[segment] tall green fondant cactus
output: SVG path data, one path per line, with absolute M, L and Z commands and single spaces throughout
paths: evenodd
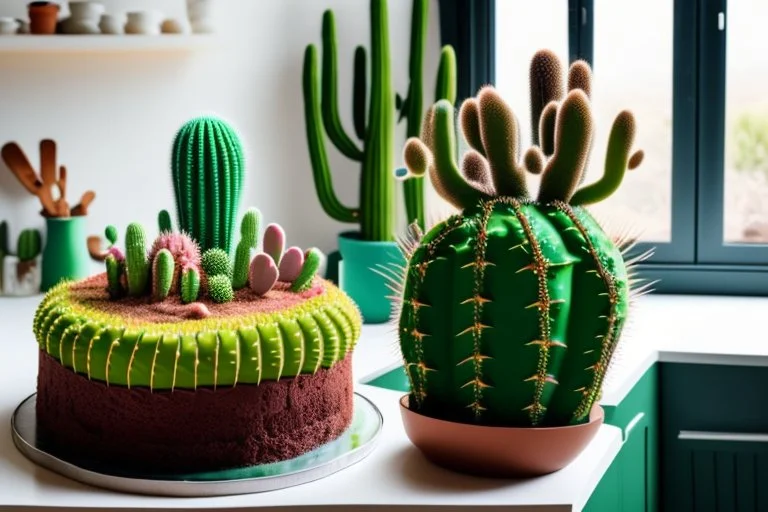
M 128 294 L 131 296 L 140 296 L 144 294 L 148 287 L 150 274 L 147 253 L 144 228 L 136 223 L 132 223 L 127 227 L 125 240 L 126 250 L 126 272 L 128 288 Z
M 257 209 L 251 208 L 246 213 L 241 221 L 240 235 L 240 239 L 235 252 L 235 259 L 233 267 L 233 272 L 232 285 L 235 290 L 244 288 L 248 283 L 248 276 L 251 257 L 251 250 L 257 247 L 257 239 L 260 214 Z
M 202 251 L 212 248 L 218 248 L 230 253 L 232 234 L 241 195 L 244 176 L 244 158 L 240 139 L 232 128 L 222 120 L 211 117 L 200 117 L 185 123 L 177 133 L 173 143 L 172 162 L 172 177 L 177 209 L 177 220 L 180 230 L 190 234 L 198 243 Z M 165 219 L 160 219 L 161 224 L 165 224 Z
M 462 132 L 471 149 L 460 166 L 455 159 L 454 109 L 448 101 L 439 101 L 427 114 L 422 139 L 409 139 L 404 154 L 411 176 L 418 177 L 428 172 L 438 193 L 461 211 L 421 236 L 417 228 L 415 239 L 404 247 L 407 259 L 399 320 L 399 339 L 411 387 L 411 407 L 422 413 L 455 421 L 504 426 L 550 426 L 584 423 L 599 396 L 603 380 L 624 326 L 632 293 L 633 281 L 619 243 L 614 243 L 583 206 L 609 196 L 618 186 L 624 171 L 640 161 L 642 153 L 631 154 L 635 125 L 631 112 L 618 114 L 609 138 L 605 177 L 578 190 L 592 142 L 593 123 L 589 99 L 589 69 L 583 61 L 571 65 L 579 68 L 567 94 L 559 93 L 560 82 L 538 85 L 551 96 L 539 112 L 554 111 L 554 123 L 532 121 L 542 140 L 552 137 L 553 148 L 524 157 L 519 146 L 517 118 L 493 87 L 486 87 L 462 105 L 460 117 Z M 537 199 L 528 196 L 525 161 L 542 173 Z M 559 73 L 538 73 L 539 66 L 531 66 L 531 84 L 559 77 Z
M 155 300 L 164 300 L 169 294 L 173 283 L 175 262 L 172 253 L 167 249 L 161 249 L 155 256 L 152 262 L 152 295 Z
M 395 184 L 393 179 L 395 114 L 398 107 L 408 120 L 408 133 L 417 133 L 422 114 L 422 69 L 426 40 L 428 0 L 414 0 L 411 42 L 410 82 L 407 97 L 396 105 L 391 76 L 388 11 L 387 0 L 370 0 L 371 41 L 370 90 L 367 90 L 366 49 L 359 45 L 354 55 L 353 116 L 355 134 L 362 144 L 353 141 L 342 126 L 338 109 L 337 86 L 338 79 L 336 29 L 334 14 L 329 10 L 324 13 L 322 27 L 322 72 L 320 72 L 318 50 L 314 44 L 307 46 L 304 57 L 303 88 L 307 136 L 314 180 L 320 202 L 325 212 L 337 221 L 360 224 L 362 239 L 372 241 L 391 241 L 395 234 Z M 333 144 L 345 157 L 361 163 L 361 176 L 359 203 L 357 208 L 346 207 L 338 198 L 334 190 L 324 139 L 326 133 Z M 438 82 L 438 97 L 453 100 L 455 96 L 455 59 L 451 47 L 443 49 Z M 419 183 L 405 183 L 405 192 L 408 217 L 423 223 L 423 185 Z

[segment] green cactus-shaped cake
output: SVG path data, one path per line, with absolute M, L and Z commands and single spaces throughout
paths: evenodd
M 567 95 L 562 89 L 560 64 L 552 53 L 543 50 L 535 56 L 531 68 L 533 126 L 538 144 L 521 155 L 516 115 L 490 85 L 462 104 L 459 117 L 463 134 L 470 148 L 459 165 L 455 160 L 454 108 L 446 101 L 438 101 L 426 116 L 421 139 L 412 138 L 406 144 L 404 156 L 412 178 L 428 174 L 438 193 L 461 212 L 415 238 L 403 246 L 407 256 L 399 321 L 399 339 L 411 387 L 410 406 L 418 412 L 451 420 L 509 426 L 548 426 L 584 423 L 598 398 L 604 377 L 626 320 L 631 294 L 629 264 L 624 258 L 620 244 L 611 239 L 583 206 L 607 198 L 619 185 L 626 169 L 638 166 L 643 153 L 631 154 L 635 128 L 633 115 L 625 110 L 617 116 L 610 134 L 603 178 L 580 189 L 592 140 L 593 126 L 589 96 L 589 67 L 579 60 L 570 67 Z M 542 174 L 537 198 L 530 198 L 526 172 Z

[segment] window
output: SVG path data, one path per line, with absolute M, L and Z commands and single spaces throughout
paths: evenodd
M 597 125 L 586 182 L 594 180 L 602 173 L 601 165 L 612 120 L 621 109 L 630 108 L 639 123 L 635 147 L 644 149 L 646 158 L 638 170 L 628 172 L 621 189 L 613 197 L 592 209 L 599 218 L 610 218 L 610 225 L 631 226 L 640 243 L 637 250 L 656 249 L 652 258 L 641 267 L 646 278 L 660 280 L 656 287 L 658 292 L 768 295 L 768 78 L 768 32 L 761 20 L 768 20 L 768 2 L 758 0 L 664 0 L 626 1 L 606 0 L 495 0 L 495 13 L 489 9 L 495 29 L 495 69 L 491 72 L 495 85 L 524 119 L 527 112 L 528 60 L 538 48 L 549 48 L 571 61 L 582 57 L 593 66 L 593 107 Z M 530 127 L 526 126 L 523 136 L 530 140 Z

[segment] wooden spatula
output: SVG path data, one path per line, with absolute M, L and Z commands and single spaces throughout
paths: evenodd
M 42 185 L 28 159 L 20 147 L 17 143 L 12 142 L 4 145 L 0 151 L 3 159 L 10 170 L 27 190 L 33 195 L 37 195 Z
M 91 191 L 88 191 L 83 194 L 79 204 L 72 208 L 71 213 L 72 216 L 80 216 L 87 215 L 87 211 L 88 207 L 92 202 L 95 198 L 95 192 Z

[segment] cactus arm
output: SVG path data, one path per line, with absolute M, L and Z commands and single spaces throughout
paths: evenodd
M 538 197 L 539 202 L 546 204 L 556 201 L 569 202 L 581 179 L 591 142 L 593 125 L 589 102 L 583 91 L 577 89 L 570 92 L 558 110 L 557 122 L 555 138 L 555 151 L 543 172 Z
M 446 99 L 455 105 L 457 94 L 457 81 L 456 77 L 457 73 L 456 53 L 451 45 L 445 45 L 441 50 L 436 86 L 435 100 Z
M 312 248 L 306 252 L 305 258 L 299 275 L 293 283 L 290 291 L 297 292 L 305 291 L 311 288 L 313 281 L 321 262 L 321 254 L 318 249 Z
M 493 88 L 484 88 L 478 95 L 478 104 L 480 119 L 480 133 L 487 158 L 489 162 L 495 191 L 500 195 L 524 199 L 528 197 L 528 193 L 525 172 L 519 165 L 518 130 L 517 121 L 512 110 Z
M 560 101 L 563 95 L 562 71 L 560 61 L 554 53 L 548 50 L 541 50 L 534 55 L 531 61 L 529 78 L 530 84 L 532 141 L 532 145 L 540 145 L 538 128 L 543 109 L 552 101 Z
M 469 98 L 462 103 L 460 108 L 459 117 L 461 128 L 465 139 L 471 148 L 485 156 L 485 151 L 482 140 L 480 130 L 479 106 L 476 98 Z
M 144 294 L 147 288 L 149 281 L 149 264 L 147 260 L 147 254 L 145 242 L 145 234 L 143 228 L 138 223 L 131 223 L 127 228 L 125 240 L 126 248 L 126 270 L 128 286 L 128 293 L 132 296 L 140 296 Z
M 496 195 L 494 190 L 490 171 L 487 160 L 478 152 L 474 150 L 469 150 L 464 155 L 462 160 L 461 171 L 467 182 L 476 188 L 492 196 Z
M 170 215 L 167 210 L 163 209 L 158 214 L 158 225 L 160 233 L 168 232 L 172 232 L 173 228 L 172 227 L 172 223 Z
M 583 60 L 577 60 L 569 67 L 568 82 L 568 90 L 580 89 L 583 90 L 587 97 L 591 99 L 591 68 L 587 62 Z
M 171 290 L 175 268 L 174 257 L 168 249 L 162 249 L 156 254 L 152 264 L 152 295 L 155 300 L 161 301 L 168 297 Z
M 338 107 L 338 85 L 337 42 L 334 16 L 332 10 L 326 10 L 323 17 L 322 28 L 323 51 L 322 60 L 322 111 L 324 126 L 332 143 L 336 146 L 341 153 L 352 160 L 359 161 L 363 160 L 363 153 L 345 132 L 341 123 Z
M 323 139 L 323 129 L 321 123 L 318 76 L 317 49 L 313 44 L 306 47 L 303 70 L 303 90 L 306 125 L 306 131 L 313 175 L 318 197 L 322 207 L 329 216 L 340 222 L 359 222 L 359 211 L 345 206 L 341 202 L 334 191 L 330 169 Z
M 540 146 L 545 157 L 551 157 L 555 149 L 555 130 L 558 107 L 558 103 L 552 100 L 544 109 L 541 114 L 540 122 L 538 127 Z
M 370 13 L 371 19 L 371 90 L 368 119 L 369 123 L 366 135 L 360 198 L 362 239 L 372 241 L 389 241 L 394 239 L 395 223 L 395 181 L 391 174 L 393 169 L 395 100 L 391 79 L 388 16 L 386 0 L 372 0 Z
M 187 304 L 196 301 L 199 293 L 200 283 L 200 276 L 197 269 L 190 267 L 182 270 L 181 285 L 181 298 L 183 303 Z
M 456 144 L 454 124 L 454 108 L 448 100 L 441 100 L 435 105 L 432 122 L 433 132 L 431 138 L 433 146 L 434 165 L 430 167 L 430 177 L 434 187 L 440 196 L 459 209 L 472 206 L 482 199 L 490 199 L 488 195 L 476 189 L 466 182 L 460 173 L 454 158 L 456 151 Z
M 360 140 L 364 140 L 366 131 L 366 118 L 367 82 L 366 51 L 363 46 L 357 46 L 354 55 L 353 102 L 353 118 L 355 131 L 357 136 Z
M 526 152 L 523 160 L 525 169 L 530 173 L 536 175 L 541 174 L 544 164 L 544 157 L 541 149 L 537 146 L 531 146 Z
M 609 138 L 605 162 L 605 171 L 601 179 L 578 190 L 571 199 L 570 204 L 575 205 L 592 204 L 604 200 L 612 194 L 619 188 L 629 164 L 631 150 L 635 134 L 635 120 L 633 114 L 628 111 L 623 111 L 615 118 Z

